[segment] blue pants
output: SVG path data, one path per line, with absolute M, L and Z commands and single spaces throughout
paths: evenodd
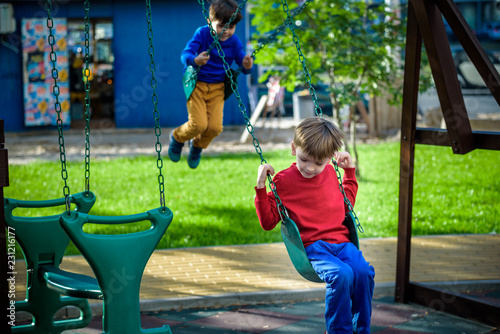
M 306 252 L 314 269 L 326 284 L 325 311 L 325 318 L 327 330 L 329 334 L 337 333 L 370 333 L 370 322 L 372 310 L 371 306 L 374 287 L 374 279 L 375 273 L 374 269 L 364 258 L 361 252 L 352 243 L 332 244 L 320 240 L 308 246 Z

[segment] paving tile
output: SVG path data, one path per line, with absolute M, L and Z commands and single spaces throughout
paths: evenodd
M 249 308 L 239 309 L 212 316 L 193 321 L 191 323 L 204 326 L 222 328 L 246 332 L 253 333 L 262 333 L 270 330 L 288 325 L 307 318 L 307 317 L 296 315 Z
M 250 332 L 234 330 L 228 329 L 218 328 L 200 325 L 189 323 L 185 323 L 171 328 L 171 329 L 174 334 L 198 334 L 202 333 L 213 334 L 249 334 Z
M 161 327 L 165 325 L 174 326 L 180 323 L 178 322 L 164 319 L 157 317 L 149 316 L 141 313 L 141 325 L 143 329 L 157 328 Z M 91 323 L 86 327 L 81 329 L 69 330 L 63 332 L 63 334 L 100 334 L 103 332 L 102 321 L 102 317 L 96 316 L 98 317 L 93 317 Z
M 441 312 L 435 312 L 423 317 L 394 326 L 394 328 L 404 330 L 412 330 L 417 331 L 419 330 L 425 333 L 430 333 L 463 334 L 473 334 L 486 333 L 490 332 L 492 328 L 489 326 L 484 325 L 448 314 Z
M 417 330 L 409 330 L 397 328 L 393 328 L 389 327 L 389 328 L 378 328 L 372 329 L 371 327 L 371 333 L 384 334 L 421 334 L 428 333 L 430 332 L 426 332 Z
M 324 319 L 317 317 L 311 317 L 304 320 L 296 322 L 287 326 L 282 327 L 271 330 L 264 333 L 267 334 L 281 334 L 298 333 L 303 334 L 308 333 L 306 334 L 312 333 L 323 334 L 326 328 L 325 324 Z
M 373 303 L 372 308 L 372 325 L 375 326 L 385 327 L 398 325 L 406 322 L 410 319 L 416 319 L 427 315 L 428 311 L 425 309 L 417 309 L 408 307 L 404 305 L 398 305 L 396 304 L 392 305 L 381 303 Z
M 323 300 L 322 301 L 310 302 L 292 303 L 269 305 L 257 305 L 252 307 L 256 309 L 271 311 L 276 312 L 283 312 L 283 313 L 299 315 L 313 317 L 318 317 L 323 318 L 325 309 L 325 304 Z
M 173 321 L 179 323 L 185 323 L 200 319 L 209 317 L 217 315 L 236 309 L 236 307 L 224 307 L 226 308 L 208 309 L 203 309 L 193 310 L 191 309 L 178 311 L 176 310 L 169 311 L 151 312 L 147 312 L 148 315 L 157 317 L 169 321 Z

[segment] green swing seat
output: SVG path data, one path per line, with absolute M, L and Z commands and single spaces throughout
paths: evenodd
M 15 229 L 16 238 L 26 259 L 27 275 L 27 296 L 25 300 L 16 302 L 16 312 L 28 312 L 32 317 L 32 323 L 13 327 L 13 333 L 58 333 L 70 329 L 82 328 L 88 326 L 92 316 L 88 299 L 103 299 L 103 334 L 137 334 L 141 333 L 160 334 L 172 334 L 169 326 L 145 330 L 141 328 L 139 292 L 143 271 L 151 255 L 173 219 L 173 215 L 170 209 L 162 207 L 134 215 L 111 217 L 93 216 L 88 214 L 96 199 L 92 192 L 84 192 L 69 196 L 70 202 L 76 204 L 76 210 L 57 215 L 42 217 L 22 217 L 12 215 L 15 208 L 41 208 L 65 205 L 65 198 L 45 201 L 22 201 L 6 198 L 4 202 L 6 224 Z M 82 228 L 86 223 L 99 224 L 121 224 L 148 221 L 152 224 L 150 229 L 130 234 L 116 235 L 97 235 L 85 233 Z M 59 269 L 66 248 L 71 238 L 91 266 L 96 278 Z M 74 319 L 54 321 L 55 313 L 68 305 L 80 309 L 80 316 Z
M 196 86 L 197 80 L 197 70 L 192 66 L 187 66 L 187 67 L 183 75 L 183 87 L 185 95 L 187 100 L 189 99 Z
M 292 219 L 286 217 L 282 220 L 281 227 L 281 235 L 292 263 L 299 274 L 306 279 L 313 282 L 320 283 L 324 282 L 319 277 L 313 268 L 307 256 L 300 234 L 298 227 Z M 343 224 L 348 228 L 350 236 L 350 240 L 359 250 L 359 241 L 357 231 L 355 225 L 355 219 L 352 212 L 348 212 L 345 217 Z
M 140 333 L 161 334 L 171 334 L 171 328 L 167 325 L 159 328 L 141 329 L 140 308 L 140 285 L 145 267 L 150 257 L 172 221 L 173 217 L 172 211 L 164 206 L 142 213 L 124 216 L 95 216 L 72 211 L 60 215 L 60 223 L 87 261 L 95 274 L 103 295 L 103 334 L 136 334 Z M 128 234 L 112 235 L 101 235 L 85 233 L 82 228 L 86 224 L 125 224 L 149 220 L 151 228 L 147 230 Z
M 198 69 L 196 69 L 192 66 L 188 66 L 185 71 L 183 75 L 183 86 L 185 95 L 187 100 L 189 99 L 196 86 L 197 80 L 197 75 Z M 224 100 L 227 100 L 233 93 L 232 86 L 232 82 L 229 76 L 226 75 L 224 83 Z M 233 76 L 233 81 L 235 81 L 240 73 L 240 70 L 230 69 Z
M 29 313 L 32 317 L 32 324 L 16 326 L 12 328 L 13 333 L 59 333 L 65 330 L 85 327 L 91 322 L 91 311 L 88 301 L 81 298 L 98 298 L 102 295 L 96 280 L 88 276 L 70 273 L 58 269 L 70 240 L 68 236 L 59 224 L 59 215 L 40 217 L 30 217 L 14 216 L 13 211 L 18 208 L 42 208 L 62 206 L 67 202 L 64 198 L 42 201 L 26 201 L 4 198 L 5 218 L 7 226 L 14 229 L 16 238 L 25 258 L 27 273 L 27 287 L 25 300 L 16 302 L 16 311 Z M 77 212 L 86 213 L 90 211 L 96 199 L 92 192 L 83 192 L 69 196 L 69 201 L 75 205 Z M 73 319 L 54 321 L 54 316 L 58 310 L 68 306 L 75 307 L 80 310 L 80 317 Z M 68 287 L 60 281 L 72 280 L 74 287 L 72 293 L 65 293 Z M 69 296 L 60 296 L 61 293 Z M 74 284 L 81 281 L 80 285 Z

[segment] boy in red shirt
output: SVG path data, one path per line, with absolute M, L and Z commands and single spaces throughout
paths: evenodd
M 297 127 L 291 146 L 291 153 L 297 160 L 290 167 L 276 174 L 273 179 L 278 194 L 290 217 L 298 227 L 310 262 L 320 278 L 326 283 L 325 314 L 327 333 L 370 333 L 371 305 L 374 286 L 374 269 L 364 258 L 361 252 L 349 240 L 349 233 L 343 222 L 347 208 L 344 201 L 334 167 L 330 162 L 334 156 L 339 167 L 344 169 L 343 184 L 344 190 L 350 202 L 354 205 L 358 186 L 355 175 L 355 166 L 348 152 L 339 152 L 344 135 L 329 119 L 317 117 L 304 119 Z M 274 168 L 267 163 L 259 167 L 257 180 L 255 204 L 260 224 L 264 230 L 271 230 L 281 221 L 273 192 L 267 193 L 265 183 L 268 174 L 275 175 Z

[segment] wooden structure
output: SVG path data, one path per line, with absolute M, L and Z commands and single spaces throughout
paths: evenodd
M 456 294 L 446 292 L 409 280 L 410 268 L 412 204 L 415 144 L 450 146 L 455 154 L 465 154 L 475 149 L 500 150 L 500 133 L 472 131 L 453 60 L 442 17 L 446 19 L 456 36 L 497 102 L 500 106 L 500 76 L 490 61 L 470 28 L 452 0 L 409 0 L 408 9 L 403 100 L 403 109 L 401 126 L 400 177 L 399 218 L 395 301 L 404 303 L 414 302 L 485 323 L 496 326 L 500 325 L 500 308 L 491 304 L 484 303 Z M 436 87 L 447 130 L 433 129 L 416 129 L 417 102 L 422 41 L 425 46 Z M 436 303 L 436 301 L 443 300 L 446 294 L 446 303 Z

